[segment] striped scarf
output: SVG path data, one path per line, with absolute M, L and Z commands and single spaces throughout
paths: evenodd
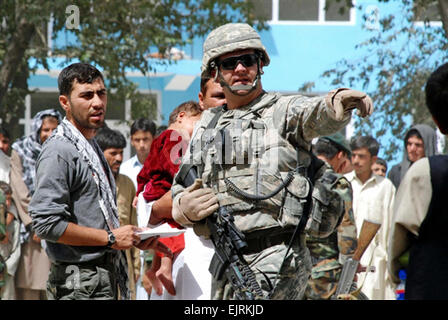
M 58 121 L 58 123 L 61 123 L 62 119 L 60 112 L 55 109 L 47 109 L 37 113 L 33 118 L 31 128 L 31 134 L 23 137 L 14 142 L 11 147 L 18 153 L 21 159 L 23 170 L 23 179 L 29 191 L 29 195 L 32 196 L 35 190 L 35 165 L 38 157 L 42 149 L 42 145 L 40 139 L 40 132 L 43 120 L 42 119 L 47 116 L 55 117 Z
M 65 117 L 62 122 L 55 131 L 55 138 L 62 137 L 66 139 L 73 144 L 82 157 L 82 160 L 86 162 L 92 171 L 93 177 L 98 187 L 99 195 L 99 204 L 109 230 L 112 230 L 120 227 L 117 205 L 116 204 L 116 185 L 112 174 L 100 148 L 94 139 L 89 142 Z M 130 296 L 128 283 L 127 262 L 123 251 L 113 251 L 116 252 L 114 259 L 114 266 L 122 300 L 128 300 Z

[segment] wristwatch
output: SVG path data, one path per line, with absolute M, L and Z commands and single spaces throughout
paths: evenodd
M 107 231 L 108 233 L 108 242 L 106 246 L 110 248 L 111 247 L 115 244 L 116 240 L 116 239 L 113 233 L 109 230 Z

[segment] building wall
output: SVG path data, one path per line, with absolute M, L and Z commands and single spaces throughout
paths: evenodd
M 315 21 L 284 21 L 284 15 L 281 11 L 281 2 L 290 0 L 262 0 L 263 4 L 268 3 L 272 5 L 270 13 L 272 17 L 269 23 L 269 29 L 259 33 L 271 59 L 271 64 L 265 68 L 262 80 L 264 89 L 268 91 L 276 91 L 288 93 L 295 92 L 304 84 L 311 81 L 315 83 L 314 91 L 320 93 L 326 92 L 333 88 L 320 77 L 324 71 L 336 67 L 336 62 L 344 58 L 349 59 L 358 59 L 366 53 L 361 50 L 355 50 L 355 46 L 367 38 L 371 30 L 376 30 L 380 18 L 392 12 L 399 14 L 399 1 L 392 1 L 385 3 L 374 0 L 359 0 L 355 2 L 356 8 L 352 9 L 347 21 L 326 21 L 321 9 L 326 0 L 301 0 L 297 2 L 319 5 L 320 10 Z M 170 113 L 179 104 L 188 100 L 197 100 L 200 81 L 201 49 L 204 38 L 196 38 L 191 45 L 181 48 L 187 58 L 168 65 L 156 65 L 156 73 L 152 72 L 145 76 L 137 72 L 129 72 L 129 78 L 139 84 L 140 91 L 157 93 L 160 114 L 155 120 L 158 124 L 166 124 Z M 40 91 L 50 91 L 57 92 L 57 76 L 60 70 L 65 66 L 61 60 L 55 59 L 50 72 L 40 71 L 29 79 L 29 86 Z M 121 114 L 114 113 L 116 117 L 108 120 L 115 121 L 130 119 L 129 110 L 123 106 Z M 56 41 L 72 41 L 62 36 Z M 355 85 L 354 89 L 362 90 L 360 86 Z M 131 149 L 125 157 L 133 153 Z M 368 17 L 366 21 L 363 16 Z

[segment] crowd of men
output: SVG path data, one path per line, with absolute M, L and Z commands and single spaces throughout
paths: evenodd
M 349 142 L 341 133 L 352 118 L 353 109 L 362 118 L 373 113 L 373 101 L 364 92 L 338 87 L 321 98 L 265 92 L 262 85 L 263 68 L 270 65 L 270 57 L 257 32 L 248 24 L 232 23 L 214 29 L 204 41 L 199 102 L 189 101 L 174 108 L 167 127 L 158 129 L 150 119 L 137 119 L 131 126 L 131 142 L 136 155 L 123 163 L 124 135 L 106 126 L 107 90 L 102 73 L 92 65 L 81 63 L 70 64 L 58 76 L 59 102 L 66 116 L 52 108 L 34 115 L 31 134 L 12 142 L 7 131 L 0 126 L 0 229 L 1 299 L 130 299 L 134 300 L 205 299 L 351 299 L 394 300 L 401 273 L 406 275 L 405 299 L 447 299 L 443 229 L 442 198 L 446 192 L 447 156 L 437 155 L 436 130 L 428 125 L 414 124 L 404 138 L 404 159 L 388 171 L 387 162 L 379 158 L 380 143 L 370 135 L 352 137 Z M 426 86 L 427 104 L 437 126 L 444 135 L 448 133 L 448 120 L 442 107 L 448 100 L 448 67 L 444 64 L 431 75 Z M 176 233 L 176 237 L 142 236 L 149 231 L 162 230 L 157 234 Z

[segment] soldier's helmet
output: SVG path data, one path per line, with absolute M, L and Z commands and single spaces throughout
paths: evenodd
M 270 59 L 266 50 L 261 41 L 259 34 L 249 25 L 245 23 L 230 23 L 219 27 L 210 32 L 203 44 L 203 56 L 201 70 L 202 73 L 208 73 L 212 67 L 211 64 L 215 59 L 222 55 L 236 50 L 255 49 L 261 54 L 261 59 L 265 66 L 269 65 Z

